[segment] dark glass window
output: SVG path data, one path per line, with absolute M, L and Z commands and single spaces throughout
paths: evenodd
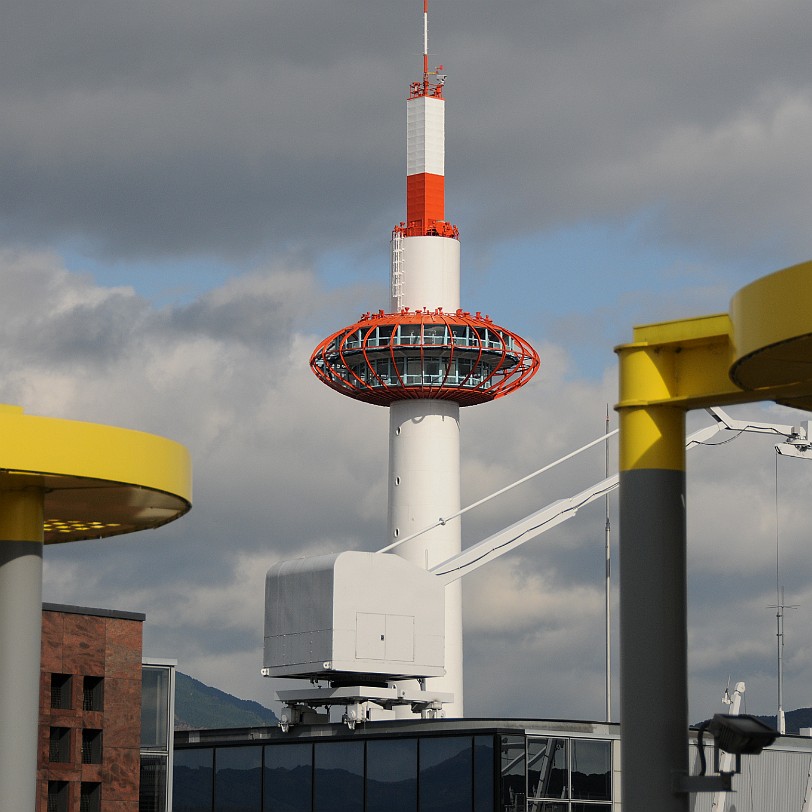
M 96 783 L 82 782 L 80 788 L 80 812 L 100 812 L 101 806 L 101 787 L 100 783 Z
M 71 760 L 71 753 L 70 748 L 71 744 L 70 735 L 70 729 L 62 727 L 50 727 L 49 752 L 49 761 L 53 763 L 69 763 Z
M 82 763 L 87 764 L 102 764 L 102 731 L 97 729 L 86 729 L 82 731 Z
M 567 739 L 532 737 L 527 739 L 527 768 L 528 796 L 532 798 L 568 798 L 567 773 Z
M 363 812 L 364 798 L 364 742 L 319 742 L 314 745 L 314 812 Z
M 312 744 L 297 744 L 271 745 L 265 747 L 264 786 L 264 803 L 263 812 L 310 812 L 312 805 L 313 765 Z
M 169 668 L 146 666 L 142 670 L 141 737 L 141 749 L 168 751 L 169 723 L 169 696 L 170 674 Z
M 471 737 L 440 737 L 420 739 L 419 755 L 419 794 L 420 812 L 471 812 L 473 799 L 472 783 L 473 769 L 473 750 Z
M 50 705 L 52 709 L 70 709 L 72 705 L 72 699 L 71 694 L 72 682 L 71 675 L 65 674 L 51 674 L 51 698 Z
M 370 740 L 367 744 L 366 793 L 367 803 L 365 812 L 417 812 L 417 739 L 405 739 Z
M 69 796 L 69 786 L 67 782 L 63 781 L 48 781 L 47 812 L 68 812 Z
M 211 812 L 213 797 L 213 748 L 199 748 L 201 749 L 174 750 L 173 793 L 173 812 Z
M 474 741 L 474 812 L 492 812 L 494 805 L 494 773 L 495 769 L 494 760 L 494 736 L 475 736 Z
M 575 799 L 598 800 L 611 800 L 611 743 L 607 741 L 580 739 L 574 739 L 570 742 L 572 747 L 571 770 L 571 797 Z
M 84 676 L 83 681 L 83 710 L 88 711 L 99 711 L 103 710 L 103 677 Z
M 503 810 L 525 809 L 526 782 L 525 765 L 526 761 L 524 736 L 505 736 L 501 738 L 500 747 L 501 799 Z
M 260 746 L 249 745 L 234 747 L 217 747 L 215 754 L 215 775 L 214 806 L 215 812 L 259 812 L 261 805 L 261 766 L 262 750 Z
M 167 757 L 163 755 L 151 755 L 141 754 L 140 766 L 139 812 L 166 812 L 166 795 Z
M 424 378 L 426 383 L 441 383 L 446 369 L 439 358 L 426 358 L 424 368 Z

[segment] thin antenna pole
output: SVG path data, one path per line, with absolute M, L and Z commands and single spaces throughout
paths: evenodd
M 424 90 L 428 91 L 428 77 L 429 71 L 428 48 L 428 0 L 424 0 L 423 25 L 423 64 Z
M 611 530 L 609 514 L 608 492 L 604 497 L 605 509 L 605 655 L 605 701 L 606 721 L 611 723 L 612 717 L 611 680 L 611 542 Z M 608 442 L 604 444 L 605 452 L 605 478 L 608 478 L 609 459 Z M 606 404 L 605 435 L 609 436 L 609 405 Z
M 785 602 L 785 595 L 784 588 L 780 582 L 779 514 L 779 508 L 778 495 L 779 491 L 778 470 L 778 454 L 776 454 L 775 467 L 775 528 L 776 564 L 775 568 L 776 576 L 776 605 L 767 608 L 776 608 L 777 682 L 777 703 L 776 728 L 782 736 L 785 732 L 785 714 L 783 704 L 784 671 L 783 666 L 784 628 L 785 609 L 798 609 L 798 605 L 788 606 Z
M 778 476 L 778 454 L 775 454 L 775 491 L 774 495 L 775 503 L 776 565 L 776 602 L 777 642 L 777 670 L 778 674 L 777 699 L 778 703 L 777 712 L 777 729 L 780 734 L 785 734 L 785 719 L 783 705 L 783 611 L 784 605 L 783 590 L 780 586 L 780 560 L 778 494 L 779 489 Z

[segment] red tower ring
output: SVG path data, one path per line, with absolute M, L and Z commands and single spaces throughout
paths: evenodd
M 357 322 L 331 335 L 318 345 L 310 359 L 311 368 L 318 378 L 333 389 L 357 400 L 385 406 L 397 400 L 414 399 L 437 399 L 454 401 L 463 406 L 487 402 L 508 394 L 528 382 L 539 368 L 539 356 L 529 343 L 514 333 L 496 325 L 487 317 L 458 310 L 452 316 L 439 310 L 411 312 L 406 309 L 398 314 L 367 313 Z

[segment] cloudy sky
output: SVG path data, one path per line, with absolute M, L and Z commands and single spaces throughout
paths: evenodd
M 389 232 L 405 215 L 405 91 L 421 70 L 421 4 L 416 0 L 240 0 L 106 1 L 6 0 L 0 37 L 0 315 L 2 400 L 23 405 L 29 413 L 96 421 L 165 434 L 189 446 L 195 463 L 195 507 L 181 522 L 141 535 L 46 549 L 45 600 L 147 612 L 146 652 L 178 658 L 181 670 L 229 692 L 271 704 L 274 686 L 260 677 L 264 571 L 278 559 L 350 548 L 372 550 L 386 543 L 386 410 L 349 401 L 317 383 L 306 363 L 317 340 L 387 302 Z M 463 504 L 478 499 L 603 432 L 606 405 L 616 401 L 615 344 L 628 340 L 636 323 L 726 311 L 732 293 L 761 275 L 812 257 L 812 60 L 812 11 L 803 0 L 510 0 L 431 0 L 430 52 L 447 73 L 447 215 L 462 231 L 464 304 L 531 339 L 542 355 L 542 372 L 516 396 L 463 412 Z M 691 716 L 696 720 L 717 710 L 726 680 L 746 680 L 749 712 L 775 711 L 776 544 L 787 604 L 785 706 L 812 706 L 812 552 L 809 547 L 811 465 L 775 457 L 770 439 L 749 437 L 691 454 L 689 466 Z M 599 718 L 603 715 L 603 505 L 598 506 L 465 580 L 467 714 Z M 605 458 L 599 449 L 465 519 L 467 543 L 601 477 Z M 754 405 L 735 414 L 796 424 L 804 415 Z

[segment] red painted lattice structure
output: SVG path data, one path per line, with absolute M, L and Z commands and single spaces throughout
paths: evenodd
M 311 356 L 310 365 L 317 377 L 336 391 L 358 400 L 384 406 L 398 400 L 413 399 L 437 399 L 454 401 L 464 406 L 490 401 L 508 394 L 526 383 L 539 369 L 539 357 L 529 343 L 514 333 L 493 323 L 489 317 L 458 310 L 452 315 L 441 310 L 411 312 L 407 309 L 399 313 L 367 313 L 357 322 L 333 334 L 321 342 Z

